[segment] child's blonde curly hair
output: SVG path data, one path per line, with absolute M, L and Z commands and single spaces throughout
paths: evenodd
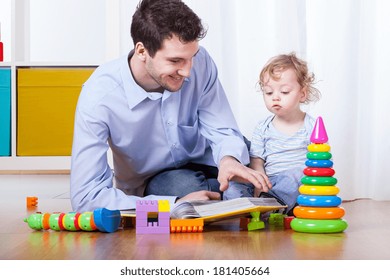
M 311 102 L 315 102 L 319 100 L 321 96 L 320 91 L 314 87 L 315 79 L 314 73 L 309 72 L 307 64 L 304 60 L 298 58 L 294 52 L 280 55 L 274 57 L 269 60 L 262 70 L 259 76 L 259 84 L 263 92 L 263 88 L 266 82 L 265 77 L 267 75 L 271 78 L 275 80 L 280 80 L 280 72 L 288 69 L 292 69 L 296 74 L 298 82 L 302 88 L 307 87 L 307 99 L 302 103 L 307 104 Z

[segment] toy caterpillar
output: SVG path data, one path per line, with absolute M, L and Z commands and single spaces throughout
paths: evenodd
M 62 213 L 39 213 L 31 214 L 28 218 L 24 218 L 24 222 L 28 223 L 29 227 L 36 230 L 46 230 L 51 229 L 57 231 L 65 230 L 70 231 L 90 231 L 113 232 L 117 230 L 121 221 L 120 210 L 109 210 L 105 208 L 99 208 L 91 212 L 80 213 L 76 212 Z

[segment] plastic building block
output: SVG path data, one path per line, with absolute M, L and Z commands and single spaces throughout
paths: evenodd
M 201 219 L 172 219 L 170 222 L 170 232 L 173 233 L 180 233 L 203 232 L 204 222 L 204 220 L 200 218 Z
M 3 42 L 1 42 L 1 35 L 0 38 L 0 62 L 4 60 L 3 47 Z M 0 31 L 0 36 L 1 34 L 1 29 Z
M 248 224 L 250 223 L 251 219 L 252 218 L 247 217 L 243 217 L 241 218 L 240 219 L 240 226 L 239 226 L 241 230 L 248 230 Z
M 136 213 L 139 212 L 158 212 L 158 201 L 156 200 L 138 200 L 136 203 Z
M 27 197 L 26 200 L 27 208 L 36 207 L 38 204 L 38 197 L 34 197 L 36 196 L 32 197 Z
M 136 234 L 161 234 L 170 233 L 170 212 L 169 201 L 165 200 L 138 200 L 136 203 Z
M 291 221 L 296 217 L 294 216 L 285 216 L 284 219 L 284 228 L 287 229 L 291 229 L 291 225 L 290 227 Z
M 268 219 L 269 224 L 272 225 L 279 227 L 283 227 L 284 225 L 284 218 L 286 215 L 279 213 L 271 213 Z
M 24 222 L 28 223 L 29 227 L 36 230 L 46 230 L 51 229 L 57 231 L 65 230 L 70 231 L 77 231 L 81 230 L 86 231 L 93 231 L 97 230 L 103 232 L 114 232 L 119 228 L 121 221 L 120 210 L 109 210 L 105 208 L 98 208 L 92 212 L 76 213 L 78 212 L 60 213 L 39 213 L 31 214 L 28 218 L 24 218 Z
M 260 212 L 251 212 L 251 217 L 252 215 L 251 221 L 248 225 L 248 231 L 258 230 L 259 229 L 263 229 L 265 226 L 264 222 L 260 220 Z
M 128 228 L 132 228 L 135 227 L 136 221 L 135 217 L 122 217 L 121 226 L 124 229 Z
M 158 203 L 158 212 L 170 212 L 170 205 L 168 200 L 159 200 Z

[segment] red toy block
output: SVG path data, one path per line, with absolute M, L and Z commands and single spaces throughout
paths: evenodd
M 284 228 L 287 229 L 291 229 L 291 225 L 290 227 L 291 221 L 296 217 L 294 216 L 285 216 L 284 219 Z
M 249 217 L 243 217 L 241 218 L 240 219 L 240 226 L 239 224 L 240 229 L 247 231 L 248 229 L 248 224 L 251 222 L 251 218 Z

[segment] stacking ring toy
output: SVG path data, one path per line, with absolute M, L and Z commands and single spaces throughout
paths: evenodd
M 301 206 L 305 206 L 324 207 L 334 207 L 339 206 L 342 202 L 341 198 L 337 196 L 333 195 L 328 196 L 324 195 L 320 196 L 306 195 L 301 195 L 303 194 L 299 195 L 297 199 L 297 203 Z
M 309 167 L 329 168 L 333 166 L 333 162 L 330 160 L 307 160 L 305 163 L 306 166 Z
M 336 186 L 322 186 L 306 185 L 302 185 L 299 187 L 299 191 L 301 194 L 312 195 L 335 195 L 339 193 L 339 188 Z
M 311 185 L 330 186 L 334 186 L 336 183 L 337 185 L 337 179 L 333 177 L 321 177 L 309 176 L 305 176 L 301 178 L 301 183 L 307 185 Z
M 345 212 L 344 208 L 340 207 L 306 207 L 298 206 L 293 209 L 294 214 L 297 218 L 312 219 L 339 219 L 343 217 L 345 213 Z
M 311 233 L 336 233 L 344 231 L 347 227 L 348 225 L 346 221 L 342 219 L 328 220 L 322 220 L 306 219 L 296 218 L 292 220 L 290 225 L 292 229 L 298 232 Z
M 335 174 L 335 170 L 331 168 L 314 168 L 308 167 L 303 170 L 303 173 L 308 176 L 321 176 L 330 177 L 334 175 Z
M 309 152 L 328 152 L 330 151 L 330 147 L 329 145 L 324 143 L 325 144 L 317 144 L 311 143 L 313 144 L 309 144 L 307 148 Z
M 332 154 L 328 152 L 308 152 L 306 155 L 308 159 L 314 159 L 323 160 L 327 160 L 332 158 Z

